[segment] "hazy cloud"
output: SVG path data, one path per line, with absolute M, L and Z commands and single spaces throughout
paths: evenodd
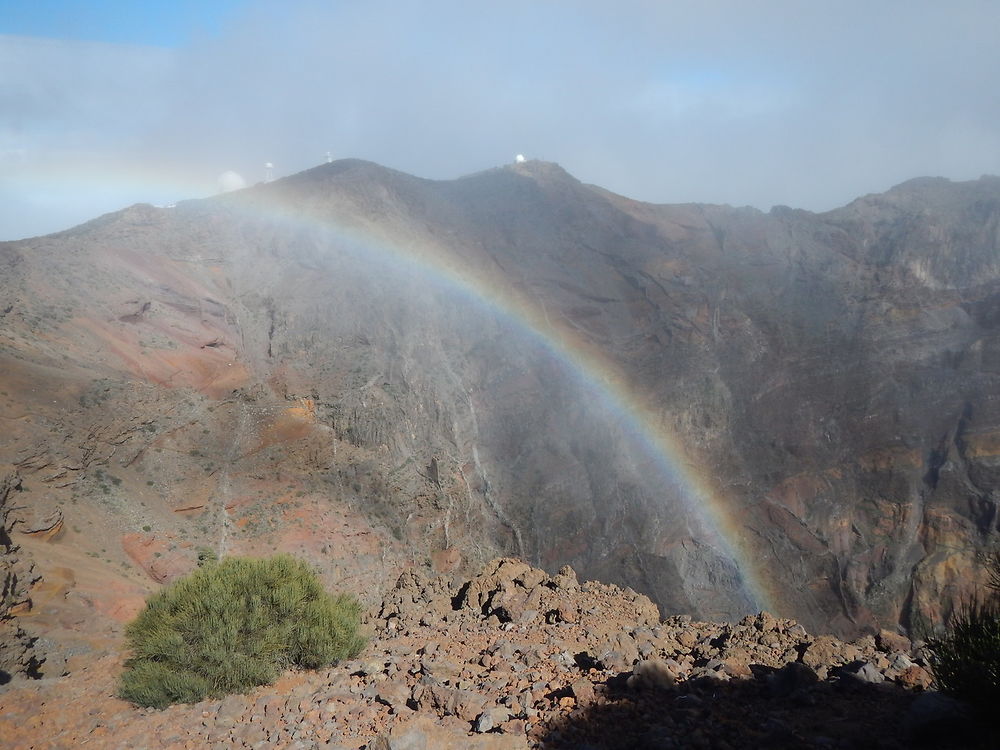
M 511 2 L 500 4 L 374 1 L 366 3 L 261 3 L 243 11 L 221 35 L 172 50 L 0 37 L 0 238 L 54 230 L 136 200 L 161 201 L 215 192 L 218 175 L 232 169 L 253 182 L 263 177 L 263 162 L 274 161 L 278 175 L 320 164 L 329 149 L 336 157 L 358 156 L 426 177 L 448 178 L 511 161 L 516 153 L 557 161 L 580 178 L 644 200 L 726 202 L 767 208 L 777 203 L 822 210 L 924 173 L 965 179 L 1000 170 L 1000 94 L 993 79 L 1000 68 L 1000 6 L 986 1 L 818 4 L 794 1 L 665 3 Z

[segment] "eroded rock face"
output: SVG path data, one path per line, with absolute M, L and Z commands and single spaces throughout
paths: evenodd
M 78 500 L 135 553 L 152 577 L 164 580 L 194 565 L 199 546 L 229 553 L 276 547 L 299 553 L 351 580 L 388 579 L 406 558 L 459 573 L 500 555 L 515 555 L 553 572 L 568 564 L 584 576 L 632 586 L 668 610 L 733 620 L 767 606 L 814 629 L 844 634 L 941 622 L 977 579 L 977 555 L 997 542 L 996 481 L 1000 476 L 998 223 L 1000 180 L 917 180 L 829 213 L 641 204 L 580 183 L 553 164 L 530 163 L 447 182 L 424 181 L 363 162 L 343 161 L 245 192 L 162 210 L 140 205 L 59 235 L 1 245 L 0 357 L 10 429 L 9 456 L 51 509 Z M 514 585 L 477 605 L 515 619 L 537 607 L 522 595 L 536 587 Z
M 34 565 L 11 538 L 15 521 L 12 494 L 20 487 L 21 481 L 15 470 L 0 474 L 0 585 L 0 679 L 0 686 L 19 676 L 39 677 L 38 670 L 44 658 L 34 648 L 35 638 L 22 629 L 14 617 L 18 614 L 25 612 L 31 608 L 30 587 L 40 579 L 34 572 Z

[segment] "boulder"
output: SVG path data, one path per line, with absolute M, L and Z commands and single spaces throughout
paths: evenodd
M 482 713 L 488 702 L 488 698 L 474 691 L 466 690 L 439 685 L 430 685 L 425 688 L 420 699 L 420 706 L 428 705 L 440 715 L 453 715 L 465 721 L 472 722 Z
M 902 635 L 884 629 L 879 631 L 875 639 L 876 645 L 879 650 L 885 653 L 890 654 L 897 652 L 909 653 L 911 646 L 911 641 Z
M 627 681 L 628 686 L 634 690 L 667 689 L 676 684 L 677 676 L 662 659 L 646 659 L 636 664 L 631 675 Z
M 925 669 L 918 665 L 913 665 L 901 671 L 894 679 L 900 685 L 906 688 L 911 689 L 927 690 L 931 687 L 934 681 L 932 675 Z

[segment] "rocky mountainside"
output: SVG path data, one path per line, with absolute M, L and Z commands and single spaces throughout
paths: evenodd
M 222 555 L 287 550 L 318 564 L 329 583 L 356 591 L 371 605 L 406 566 L 467 573 L 498 554 L 516 555 L 551 572 L 569 563 L 587 577 L 634 587 L 665 611 L 730 622 L 765 608 L 817 631 L 849 636 L 886 629 L 932 630 L 976 583 L 979 558 L 996 543 L 1000 408 L 996 401 L 1000 360 L 1000 180 L 915 180 L 822 215 L 778 207 L 769 213 L 723 206 L 643 204 L 582 184 L 553 163 L 527 162 L 445 182 L 423 180 L 360 161 L 341 161 L 237 193 L 166 208 L 138 205 L 59 234 L 0 245 L 0 463 L 15 467 L 21 480 L 16 503 L 26 529 L 45 530 L 18 540 L 46 578 L 25 621 L 61 648 L 70 665 L 135 613 L 149 589 L 192 568 L 203 547 Z

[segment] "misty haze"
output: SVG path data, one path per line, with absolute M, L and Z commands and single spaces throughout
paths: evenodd
M 991 748 L 998 739 L 983 719 L 1000 691 L 1000 519 L 1000 99 L 994 94 L 1000 12 L 984 2 L 841 4 L 835 11 L 790 3 L 575 4 L 337 3 L 100 4 L 94 9 L 52 0 L 0 10 L 0 626 L 0 732 L 12 747 L 558 748 Z M 241 575 L 250 557 L 302 582 Z

